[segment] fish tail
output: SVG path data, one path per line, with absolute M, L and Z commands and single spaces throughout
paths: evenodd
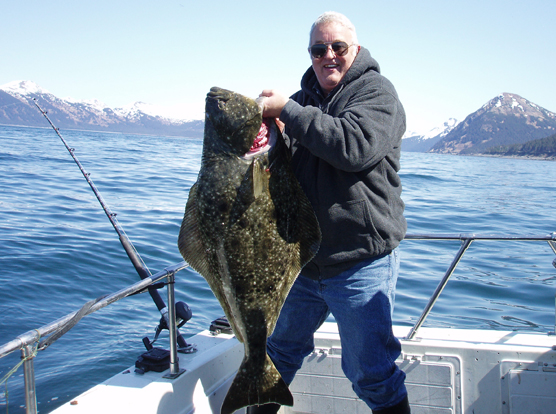
M 221 414 L 231 414 L 244 407 L 255 405 L 261 405 L 269 403 L 277 403 L 281 405 L 293 406 L 293 397 L 287 385 L 274 365 L 270 358 L 266 355 L 263 372 L 259 373 L 247 369 L 248 365 L 244 359 L 230 387 L 221 407 Z

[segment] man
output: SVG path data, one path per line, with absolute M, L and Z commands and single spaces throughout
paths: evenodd
M 342 367 L 355 392 L 376 413 L 410 413 L 404 381 L 405 375 L 394 362 L 400 353 L 400 344 L 392 332 L 392 314 L 395 288 L 399 267 L 398 246 L 406 231 L 399 175 L 401 138 L 405 130 L 405 113 L 392 84 L 380 74 L 378 64 L 366 49 L 357 44 L 355 29 L 349 20 L 339 13 L 327 12 L 320 16 L 311 27 L 309 48 L 312 64 L 303 77 L 300 90 L 289 99 L 274 90 L 263 90 L 263 116 L 276 118 L 285 125 L 285 135 L 290 144 L 294 171 L 315 210 L 322 232 L 322 242 L 318 254 L 302 271 L 286 300 L 274 332 L 268 342 L 268 352 L 286 382 L 291 383 L 304 358 L 314 350 L 313 334 L 332 312 L 337 322 L 342 344 Z M 249 408 L 249 413 L 276 413 L 279 407 L 276 403 Z

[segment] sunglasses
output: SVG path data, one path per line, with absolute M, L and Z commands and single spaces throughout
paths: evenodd
M 332 46 L 331 47 L 333 51 L 336 56 L 344 56 L 347 52 L 349 47 L 354 46 L 341 41 L 339 42 L 331 42 L 319 43 L 314 45 L 309 48 L 310 53 L 313 58 L 318 59 L 322 58 L 328 51 L 328 46 Z

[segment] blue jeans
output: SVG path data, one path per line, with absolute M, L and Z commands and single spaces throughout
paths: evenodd
M 338 326 L 342 349 L 342 368 L 347 378 L 351 381 L 355 393 L 373 409 L 387 408 L 400 402 L 407 394 L 404 383 L 405 373 L 398 368 L 395 362 L 401 351 L 400 341 L 392 333 L 392 317 L 395 287 L 399 271 L 399 253 L 397 248 L 392 253 L 367 260 L 332 278 L 317 281 L 298 276 L 286 300 L 273 333 L 268 341 L 268 353 L 287 384 L 291 383 L 297 371 L 302 365 L 304 358 L 314 350 L 313 334 L 332 312 Z

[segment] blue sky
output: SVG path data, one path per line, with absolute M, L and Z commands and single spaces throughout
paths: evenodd
M 344 13 L 356 25 L 359 41 L 379 62 L 383 74 L 394 83 L 408 115 L 408 129 L 423 132 L 453 117 L 461 120 L 501 92 L 515 93 L 556 113 L 556 31 L 554 24 L 556 0 L 378 1 L 371 0 L 343 1 L 284 0 L 277 3 L 246 1 L 191 1 L 187 0 L 133 1 L 122 0 L 70 1 L 3 1 L 1 6 L 0 27 L 0 85 L 17 80 L 30 80 L 58 96 L 82 100 L 97 99 L 112 107 L 126 106 L 136 101 L 181 108 L 182 118 L 202 118 L 205 96 L 211 86 L 218 86 L 256 97 L 262 89 L 271 87 L 290 95 L 298 89 L 301 76 L 310 64 L 307 48 L 309 27 L 321 12 L 332 10 Z

